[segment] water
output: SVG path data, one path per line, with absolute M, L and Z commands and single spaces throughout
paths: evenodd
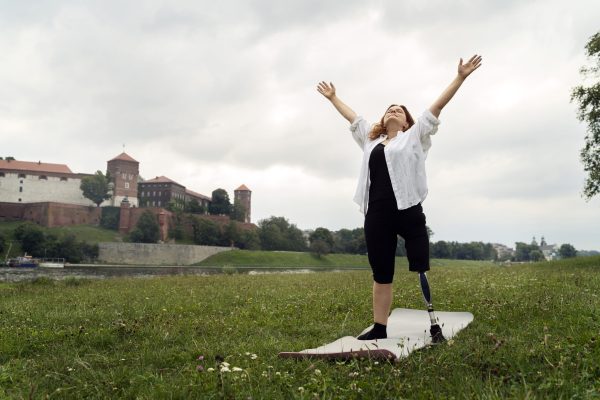
M 160 267 L 154 266 L 137 266 L 133 267 L 115 266 L 75 266 L 71 265 L 64 268 L 16 268 L 0 267 L 0 282 L 15 282 L 43 277 L 59 280 L 70 278 L 100 279 L 124 277 L 147 278 L 166 276 L 206 276 L 226 273 L 245 273 L 251 275 L 257 275 L 277 273 L 291 274 L 304 273 L 311 273 L 321 271 L 339 272 L 345 270 L 355 270 L 360 268 L 326 268 L 322 267 L 308 268 L 238 267 L 201 267 L 179 266 Z
M 34 279 L 40 277 L 45 277 L 58 280 L 70 278 L 103 279 L 117 277 L 127 277 L 146 278 L 160 276 L 189 275 L 207 275 L 219 273 L 221 269 L 209 268 L 184 267 L 89 267 L 66 266 L 65 268 L 10 268 L 4 267 L 0 268 L 0 282 L 14 282 Z

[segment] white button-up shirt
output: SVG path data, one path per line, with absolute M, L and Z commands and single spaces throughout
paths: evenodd
M 427 109 L 418 119 L 413 126 L 404 132 L 399 132 L 385 147 L 385 157 L 398 208 L 400 210 L 409 208 L 425 200 L 428 191 L 425 168 L 425 160 L 431 145 L 431 140 L 430 136 L 436 133 L 440 121 Z M 362 165 L 354 200 L 360 207 L 360 212 L 367 213 L 370 182 L 369 171 L 369 161 L 372 150 L 380 143 L 386 139 L 386 134 L 374 140 L 369 140 L 368 135 L 372 126 L 359 115 L 350 126 L 353 138 L 363 151 Z

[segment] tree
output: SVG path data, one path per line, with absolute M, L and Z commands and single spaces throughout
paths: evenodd
M 236 244 L 240 249 L 253 250 L 260 250 L 260 239 L 256 230 L 251 230 L 243 230 L 240 235 L 240 242 Z
M 243 222 L 245 222 L 246 210 L 246 208 L 239 202 L 235 202 L 232 209 L 231 218 L 236 221 Z
M 327 245 L 328 249 L 327 254 L 334 245 L 334 239 L 332 234 L 329 230 L 325 228 L 320 227 L 315 229 L 316 230 L 309 235 L 309 240 L 311 247 L 315 241 L 320 241 Z
M 447 259 L 451 258 L 451 253 L 450 248 L 447 242 L 443 241 L 439 241 L 432 244 L 430 248 L 431 257 L 436 258 Z
M 154 214 L 150 210 L 146 210 L 140 217 L 134 229 L 130 234 L 130 239 L 132 242 L 143 243 L 157 243 L 160 238 L 160 228 L 157 219 Z
M 204 205 L 200 205 L 200 203 L 195 199 L 191 199 L 190 201 L 185 204 L 185 211 L 191 213 L 199 214 L 203 214 L 207 211 Z
M 582 85 L 576 87 L 572 90 L 571 97 L 571 101 L 576 100 L 578 104 L 578 119 L 587 124 L 587 132 L 583 149 L 580 152 L 580 157 L 587 175 L 583 193 L 584 197 L 588 200 L 600 193 L 600 78 L 600 31 L 590 38 L 585 47 L 587 56 L 592 59 L 593 65 L 590 67 L 582 67 L 580 71 L 584 77 L 592 77 L 592 81 L 591 86 L 586 87 Z
M 101 171 L 97 171 L 93 176 L 88 176 L 83 178 L 81 182 L 80 187 L 83 193 L 83 196 L 89 199 L 99 207 L 102 202 L 111 198 L 111 195 L 107 192 L 109 192 L 109 181 L 108 177 L 104 175 Z
M 212 215 L 230 215 L 232 206 L 227 192 L 223 189 L 217 189 L 212 192 L 212 200 L 209 206 L 209 213 Z
M 545 260 L 545 258 L 542 252 L 538 249 L 533 249 L 529 254 L 530 261 L 540 261 Z
M 31 222 L 27 222 L 19 225 L 14 231 L 14 237 L 20 242 L 22 250 L 27 253 L 36 257 L 44 257 L 44 248 L 46 239 L 43 230 L 37 225 Z
M 192 224 L 193 233 L 193 237 L 194 243 L 201 245 L 211 245 L 216 246 L 222 244 L 222 235 L 219 226 L 215 223 L 209 220 L 203 218 L 193 217 Z
M 118 230 L 119 226 L 120 218 L 120 207 L 110 206 L 101 208 L 101 213 L 100 226 L 107 229 Z
M 577 252 L 575 248 L 575 247 L 570 244 L 562 244 L 559 250 L 559 253 L 562 258 L 570 258 L 575 257 L 577 256 Z
M 312 241 L 311 240 L 310 249 L 311 253 L 316 257 L 320 259 L 323 255 L 326 255 L 330 253 L 331 249 L 330 245 L 323 240 L 321 239 L 316 239 Z
M 235 221 L 230 221 L 223 231 L 223 240 L 224 244 L 228 245 L 232 247 L 239 243 L 241 237 L 239 229 Z
M 277 217 L 273 216 L 269 218 L 259 221 L 258 225 L 259 227 L 258 232 L 263 250 L 303 251 L 307 249 L 306 242 L 302 233 L 294 224 L 290 224 L 284 217 Z
M 525 243 L 521 242 L 517 242 L 515 245 L 515 261 L 537 261 L 543 259 L 543 255 L 539 248 L 539 246 L 535 245 L 529 245 Z

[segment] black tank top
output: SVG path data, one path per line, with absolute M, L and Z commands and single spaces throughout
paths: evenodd
M 376 205 L 384 205 L 396 207 L 396 201 L 385 157 L 385 146 L 380 143 L 372 151 L 369 160 L 369 175 L 370 179 L 369 198 L 369 207 Z

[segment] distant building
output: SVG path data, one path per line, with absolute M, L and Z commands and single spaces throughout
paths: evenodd
M 82 178 L 91 175 L 74 173 L 67 165 L 49 163 L 12 160 L 0 160 L 0 202 L 15 203 L 27 203 L 54 202 L 81 205 L 95 205 L 92 201 L 84 197 L 80 188 Z
M 234 190 L 234 204 L 240 204 L 244 209 L 245 213 L 244 218 L 242 222 L 251 223 L 251 190 L 247 188 L 243 183 L 241 186 Z
M 19 204 L 51 202 L 76 205 L 95 206 L 92 201 L 84 197 L 80 187 L 82 179 L 94 174 L 74 173 L 66 164 L 8 160 L 0 160 L 0 203 L 12 203 Z M 103 202 L 102 206 L 120 206 L 125 199 L 131 207 L 166 207 L 170 202 L 174 202 L 176 207 L 183 209 L 185 205 L 194 200 L 207 210 L 212 201 L 211 197 L 195 192 L 164 176 L 144 181 L 140 178 L 139 171 L 140 163 L 124 152 L 107 161 L 107 172 L 110 179 L 109 185 L 111 198 Z M 234 191 L 234 202 L 242 205 L 245 211 L 244 222 L 251 223 L 251 191 L 244 184 Z M 6 210 L 5 216 L 0 208 L 0 218 L 15 214 Z
M 107 171 L 110 177 L 112 189 L 112 198 L 104 202 L 102 205 L 119 206 L 126 197 L 131 207 L 135 207 L 139 205 L 138 194 L 139 162 L 124 152 L 107 162 Z
M 495 243 L 493 243 L 492 246 L 497 253 L 498 259 L 499 260 L 508 260 L 512 258 L 513 257 L 515 253 L 513 249 L 506 246 L 506 245 Z
M 560 258 L 560 254 L 559 252 L 560 246 L 556 244 L 548 245 L 546 242 L 544 237 L 542 236 L 540 245 L 539 246 L 540 250 L 543 254 L 545 259 L 549 261 L 554 260 Z
M 212 200 L 210 197 L 203 195 L 187 189 L 184 185 L 178 183 L 165 176 L 161 176 L 138 183 L 138 190 L 142 207 L 166 207 L 172 201 L 183 210 L 184 205 L 192 200 L 198 201 L 199 205 L 203 206 L 207 209 Z

